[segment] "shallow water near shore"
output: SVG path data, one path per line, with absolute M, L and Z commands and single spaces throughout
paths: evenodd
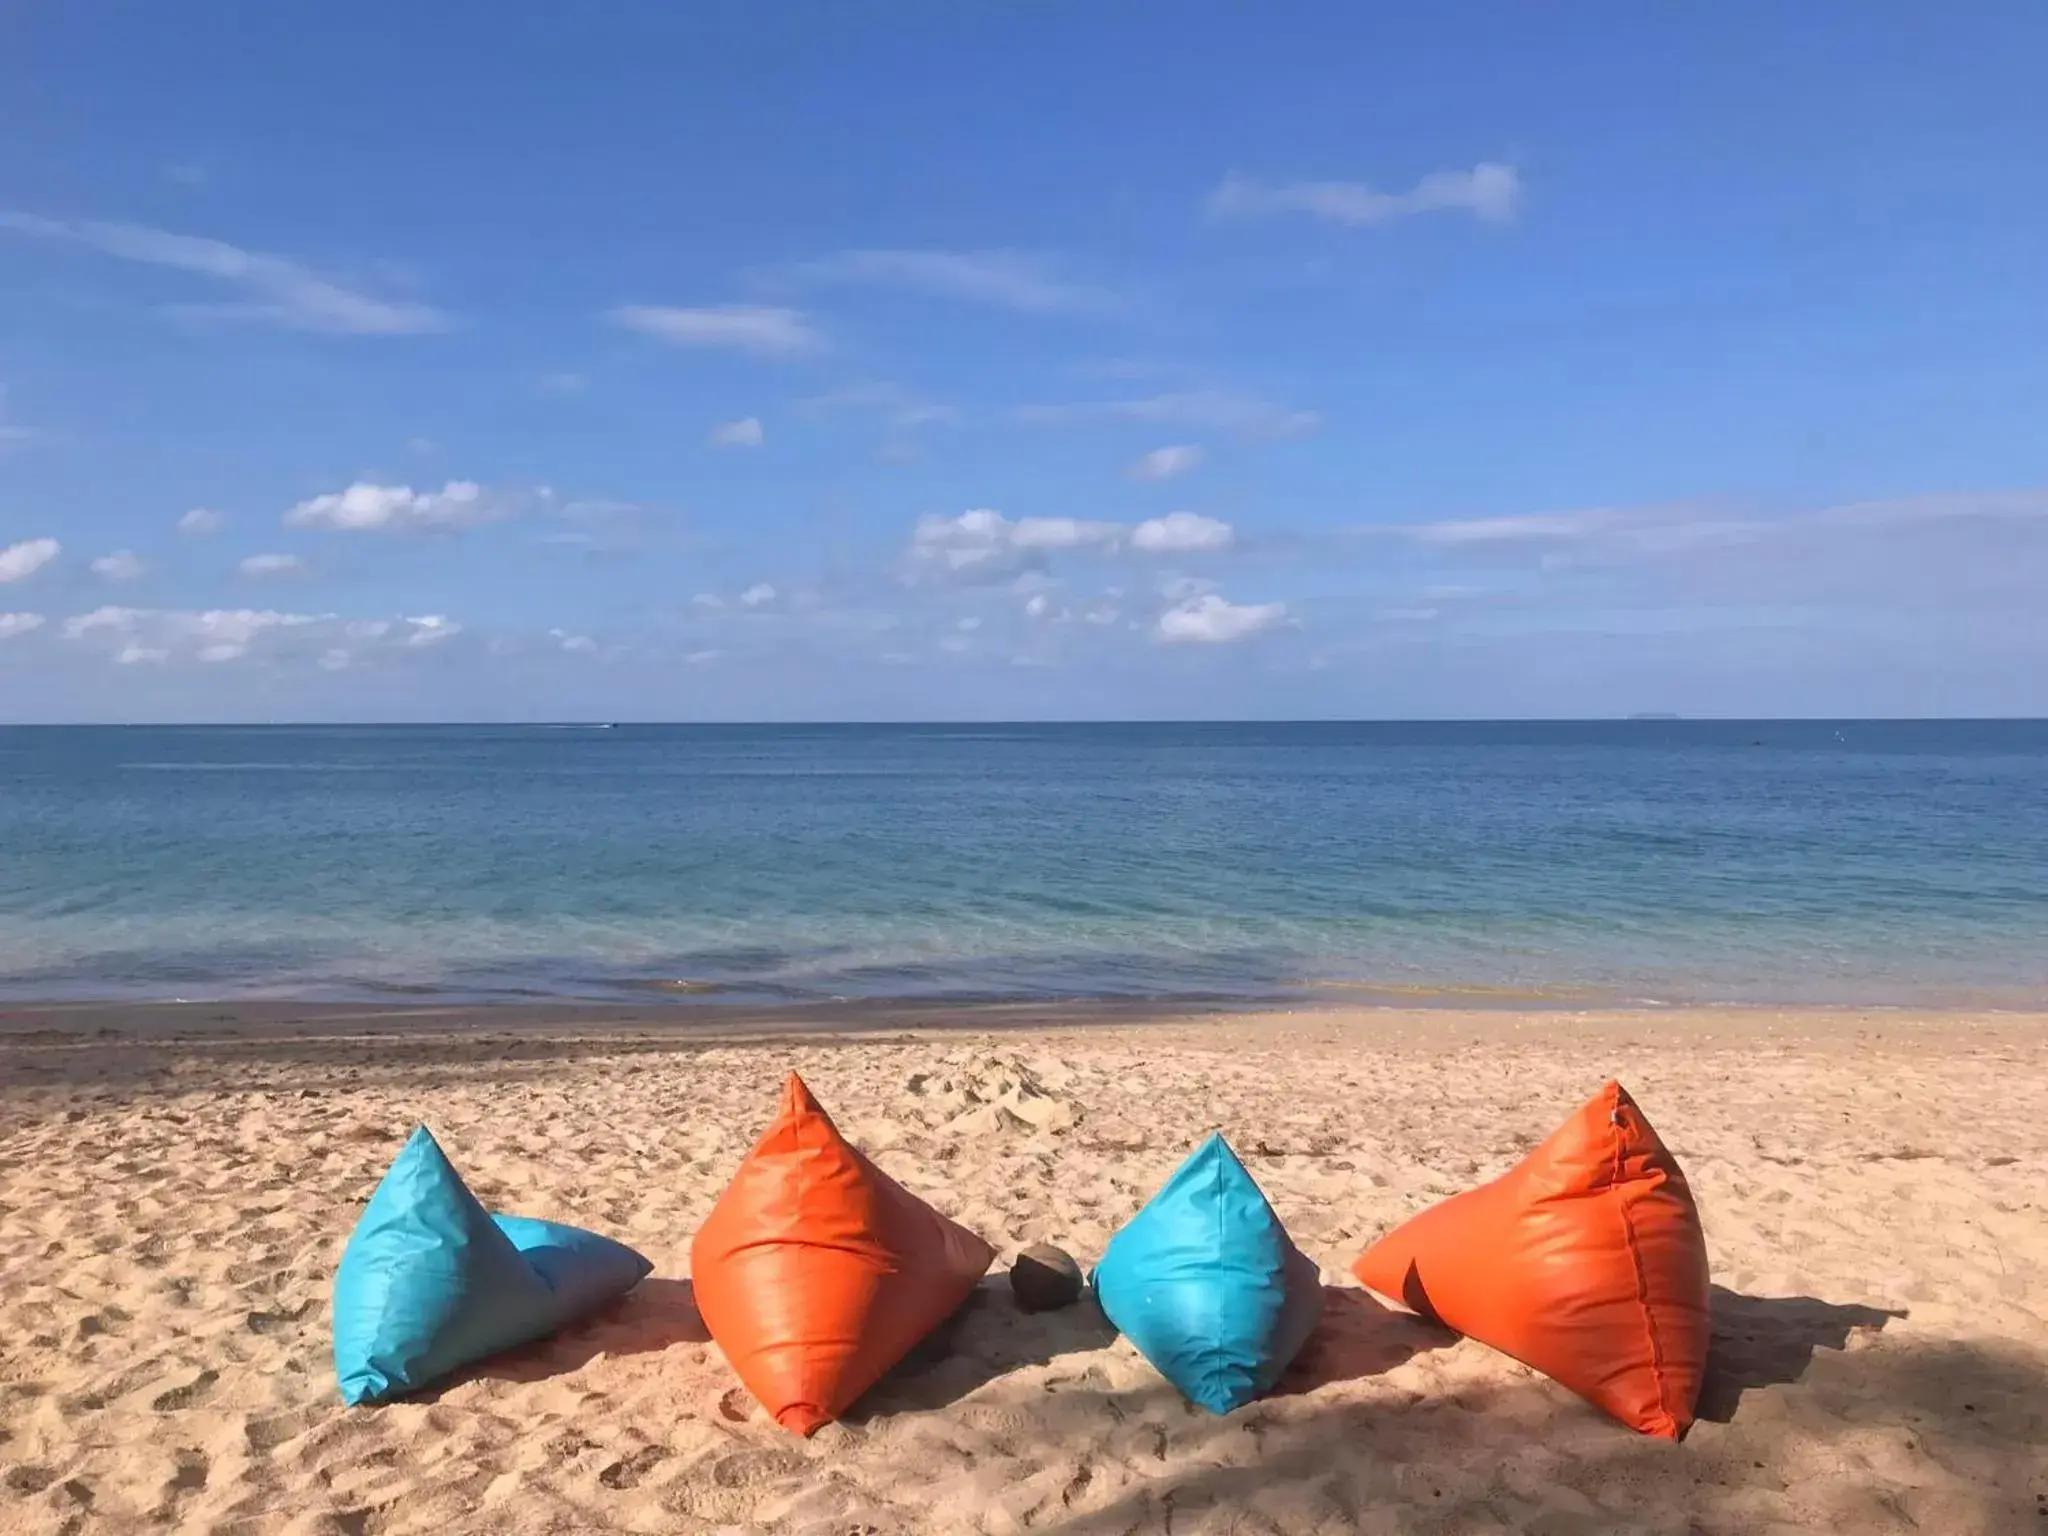
M 137 728 L 0 730 L 0 997 L 516 999 L 798 1003 L 833 999 L 1318 1001 L 1579 1006 L 1616 1002 L 2038 1005 L 2048 993 L 2048 722 L 1639 723 L 732 727 Z

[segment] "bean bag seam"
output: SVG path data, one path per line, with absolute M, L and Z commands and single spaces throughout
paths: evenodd
M 1635 1279 L 1636 1297 L 1650 1356 L 1651 1377 L 1655 1386 L 1658 1409 L 1675 1434 L 1679 1421 L 1667 1402 L 1667 1376 L 1664 1355 L 1650 1302 L 1647 1276 L 1631 1212 L 1624 1178 L 1627 1126 L 1625 1122 L 1617 1126 L 1614 1147 L 1613 1185 L 1626 1247 Z

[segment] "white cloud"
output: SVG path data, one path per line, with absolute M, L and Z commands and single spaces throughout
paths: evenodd
M 258 580 L 300 576 L 306 572 L 305 562 L 296 556 L 278 553 L 265 553 L 248 556 L 239 562 L 238 569 L 242 577 Z
M 1128 478 L 1143 481 L 1162 481 L 1176 477 L 1197 467 L 1204 459 L 1204 451 L 1197 445 L 1178 445 L 1158 448 L 1145 453 L 1126 468 Z
M 1208 196 L 1207 209 L 1212 216 L 1226 218 L 1298 213 L 1356 226 L 1379 225 L 1415 215 L 1438 212 L 1466 212 L 1486 222 L 1508 222 L 1514 217 L 1522 192 L 1519 176 L 1512 166 L 1486 161 L 1467 171 L 1441 171 L 1424 176 L 1410 191 L 1389 194 L 1360 183 L 1342 182 L 1269 183 L 1231 175 Z
M 472 481 L 450 481 L 439 491 L 416 491 L 408 486 L 383 486 L 361 481 L 340 492 L 325 494 L 300 503 L 284 515 L 287 526 L 335 531 L 369 531 L 454 530 L 472 527 L 511 516 L 511 508 L 502 501 L 485 495 L 481 486 Z
M 1029 598 L 1023 606 L 1026 616 L 1035 620 L 1048 618 L 1054 613 L 1050 597 L 1044 593 L 1038 593 Z
M 757 448 L 763 445 L 765 438 L 763 426 L 758 418 L 749 417 L 722 423 L 713 428 L 708 439 L 711 445 L 722 447 Z
M 179 610 L 106 606 L 65 620 L 60 632 L 64 640 L 122 665 L 161 664 L 222 665 L 246 660 L 311 664 L 330 671 L 343 669 L 361 659 L 434 645 L 461 632 L 460 626 L 438 616 L 396 620 L 369 620 L 259 609 Z
M 1202 389 L 1139 398 L 1025 406 L 1013 413 L 1018 421 L 1041 425 L 1071 425 L 1102 421 L 1127 421 L 1228 432 L 1251 438 L 1280 438 L 1307 435 L 1322 426 L 1322 417 L 1316 412 L 1289 408 L 1270 401 L 1225 390 Z
M 701 611 L 716 611 L 724 606 L 723 600 L 719 595 L 709 592 L 699 592 L 692 597 L 692 606 Z
M 82 245 L 120 259 L 179 270 L 234 285 L 251 295 L 247 301 L 184 307 L 182 312 L 200 317 L 255 320 L 308 331 L 356 335 L 406 335 L 446 330 L 447 317 L 429 306 L 383 298 L 323 275 L 288 258 L 246 250 L 228 243 L 120 223 L 58 220 L 0 209 L 0 230 L 25 236 Z
M 1126 548 L 1144 554 L 1216 552 L 1232 547 L 1236 533 L 1229 523 L 1190 512 L 1177 512 L 1134 525 L 1060 517 L 1009 518 L 993 509 L 975 509 L 950 517 L 927 515 L 916 523 L 905 559 L 909 576 L 984 585 L 1042 571 L 1053 554 L 1079 550 L 1110 556 Z
M 0 642 L 24 635 L 42 628 L 47 620 L 40 614 L 21 612 L 0 612 Z
M 25 579 L 53 561 L 61 554 L 62 546 L 56 539 L 46 537 L 21 542 L 0 549 L 0 585 Z
M 777 588 L 767 583 L 758 583 L 749 587 L 739 595 L 738 600 L 741 606 L 752 609 L 764 608 L 775 603 L 778 597 Z
M 225 515 L 216 510 L 200 507 L 188 510 L 179 519 L 177 527 L 180 534 L 187 537 L 205 537 L 216 533 L 225 525 Z
M 1288 610 L 1284 603 L 1242 605 L 1230 603 L 1220 595 L 1212 592 L 1187 600 L 1161 614 L 1156 622 L 1156 636 L 1165 643 L 1223 644 L 1243 640 L 1286 622 Z
M 1009 525 L 1009 538 L 1016 548 L 1028 550 L 1063 550 L 1095 546 L 1114 546 L 1120 531 L 1115 524 L 1086 521 L 1064 517 L 1024 517 Z
M 1235 531 L 1228 522 L 1186 511 L 1177 511 L 1139 523 L 1131 534 L 1132 548 L 1149 553 L 1213 552 L 1230 548 L 1235 540 Z
M 550 637 L 556 640 L 564 652 L 575 654 L 588 654 L 597 650 L 597 642 L 589 636 L 570 632 L 557 628 L 549 631 Z
M 786 358 L 820 350 L 824 340 L 803 314 L 795 309 L 769 306 L 729 305 L 689 308 L 631 305 L 611 310 L 610 320 L 626 328 L 675 345 L 733 350 L 771 358 Z
M 103 580 L 118 583 L 133 582 L 147 573 L 147 565 L 131 551 L 123 549 L 95 559 L 91 563 L 90 568 L 93 574 Z
M 416 648 L 439 644 L 461 633 L 462 627 L 440 614 L 408 618 L 403 621 L 410 628 L 403 638 L 403 644 Z
M 242 659 L 258 641 L 273 633 L 320 624 L 316 617 L 268 610 L 213 610 L 201 612 L 139 609 L 107 606 L 66 621 L 62 632 L 67 641 L 100 644 L 121 664 L 166 661 L 181 653 L 208 665 Z
M 1065 278 L 1048 258 L 1015 251 L 871 250 L 849 251 L 789 269 L 792 276 L 813 281 L 898 287 L 927 294 L 1036 314 L 1101 312 L 1119 307 L 1119 299 L 1109 290 Z
M 1068 518 L 1029 517 L 1013 520 L 992 509 L 974 509 L 950 518 L 928 514 L 916 524 L 907 558 L 912 574 L 927 574 L 964 582 L 993 582 L 1042 566 L 1047 553 L 1091 547 L 1114 547 L 1123 532 L 1119 525 Z

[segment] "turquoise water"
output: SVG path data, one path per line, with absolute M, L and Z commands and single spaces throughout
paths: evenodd
M 2048 723 L 1637 723 L 827 727 L 0 729 L 0 993 L 14 998 L 449 995 L 746 999 L 1170 997 L 2048 1003 Z

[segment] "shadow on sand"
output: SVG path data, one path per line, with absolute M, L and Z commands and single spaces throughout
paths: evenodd
M 1549 1381 L 1525 1376 L 1430 1397 L 1318 1403 L 1282 1395 L 1220 1419 L 1182 1418 L 1158 1457 L 1125 1465 L 1113 1500 L 1068 1512 L 1040 1510 L 1031 1525 L 1067 1536 L 1142 1536 L 1170 1530 L 1353 1529 L 1370 1513 L 1385 1529 L 1441 1532 L 1673 1530 L 1718 1534 L 1777 1528 L 1993 1536 L 2048 1528 L 2048 1364 L 2016 1346 L 1884 1335 L 1896 1312 L 1805 1297 L 1751 1296 L 1717 1287 L 1713 1294 L 1714 1343 L 1700 1422 L 1679 1446 L 1629 1433 Z M 1344 1301 L 1325 1348 L 1343 1361 L 1339 1377 L 1386 1369 L 1436 1344 Z M 1084 1425 L 1131 1411 L 1110 1392 L 1069 1392 L 1049 1401 L 1047 1435 L 1081 1435 Z
M 1047 1363 L 1060 1356 L 1105 1348 L 1118 1334 L 1088 1294 L 1066 1308 L 1028 1314 L 1015 1305 L 1007 1278 L 992 1275 L 978 1285 L 967 1301 L 861 1398 L 845 1418 L 856 1425 L 883 1415 L 934 1410 L 948 1406 L 1013 1371 Z
M 615 1302 L 545 1338 L 476 1363 L 409 1400 L 431 1402 L 463 1383 L 480 1380 L 532 1383 L 575 1372 L 599 1355 L 622 1356 L 658 1353 L 676 1344 L 704 1344 L 711 1338 L 696 1307 L 691 1281 L 650 1277 Z
M 1906 1313 L 1853 1304 L 1834 1304 L 1811 1297 L 1767 1297 L 1747 1295 L 1715 1286 L 1711 1298 L 1711 1340 L 1707 1370 L 1697 1409 L 1697 1418 L 1722 1424 L 1732 1422 L 1744 1392 L 1797 1383 L 1804 1377 L 1816 1349 L 1843 1350 L 1855 1330 L 1878 1330 Z
M 1376 1376 L 1395 1369 L 1417 1355 L 1455 1344 L 1458 1334 L 1413 1315 L 1390 1308 L 1362 1288 L 1325 1286 L 1323 1312 L 1314 1332 L 1269 1395 L 1275 1397 L 1303 1395 L 1338 1382 Z

